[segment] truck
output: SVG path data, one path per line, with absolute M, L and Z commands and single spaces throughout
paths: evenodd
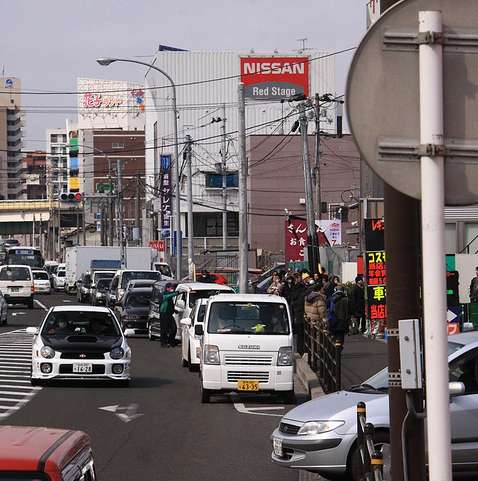
M 89 270 L 108 270 L 120 268 L 120 250 L 119 246 L 74 246 L 66 249 L 66 275 L 65 292 L 71 292 L 75 290 L 77 282 L 83 273 Z M 153 249 L 149 247 L 126 247 L 125 252 L 126 264 L 125 268 L 129 269 L 148 270 L 152 269 L 152 264 L 154 257 Z

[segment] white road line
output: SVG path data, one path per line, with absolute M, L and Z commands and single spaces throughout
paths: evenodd
M 19 410 L 21 406 L 6 406 L 0 405 L 0 409 L 11 410 Z
M 48 311 L 49 311 L 49 307 L 48 309 L 46 306 L 36 299 L 33 301 L 38 304 L 43 310 Z
M 245 414 L 257 415 L 262 416 L 281 417 L 284 415 L 280 414 L 274 414 L 259 412 L 253 412 L 246 408 L 244 404 L 242 403 L 238 403 L 234 402 L 233 404 L 235 409 L 240 413 Z
M 23 386 L 4 384 L 0 384 L 0 388 L 4 389 L 7 388 L 23 389 L 28 390 L 39 390 L 42 388 L 35 386 Z M 30 382 L 28 381 L 19 381 L 22 382 Z M 14 381 L 7 381 L 10 382 L 16 382 Z M 9 392 L 11 391 L 6 391 Z
M 29 378 L 31 377 L 28 375 L 10 375 L 0 374 L 0 378 L 7 378 L 5 379 L 0 379 L 0 382 L 4 382 L 23 383 L 30 383 L 30 381 L 29 380 L 25 380 L 15 379 L 21 377 L 30 379 Z
M 24 396 L 30 394 L 28 393 L 16 391 L 0 391 L 0 394 L 5 395 L 20 396 Z M 4 387 L 0 385 L 0 389 L 2 387 Z
M 23 368 L 31 364 L 32 363 L 27 361 L 25 362 L 19 362 L 17 361 L 13 362 L 7 361 L 3 361 L 0 363 L 0 367 L 8 368 L 16 366 L 19 366 Z
M 0 369 L 0 373 L 15 374 L 15 376 L 20 373 L 30 373 L 30 370 L 25 370 L 22 368 L 11 368 L 9 369 Z M 17 376 L 20 377 L 28 377 L 26 376 Z
M 0 398 L 0 402 L 10 402 L 16 404 L 23 404 L 29 402 L 30 400 L 29 398 L 33 396 L 33 393 L 32 395 L 26 396 L 24 396 L 28 399 L 23 398 L 23 399 Z
M 252 407 L 254 408 L 248 407 L 247 410 L 250 411 L 266 411 L 277 410 L 281 410 L 285 409 L 285 406 L 270 406 L 268 407 Z M 1 384 L 0 387 L 2 387 Z
M 31 361 L 31 356 L 25 356 L 21 357 L 0 357 L 0 364 L 4 363 L 2 362 L 5 361 L 24 361 L 30 359 Z

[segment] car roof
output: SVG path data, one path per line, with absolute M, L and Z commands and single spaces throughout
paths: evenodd
M 117 274 L 121 274 L 127 272 L 157 272 L 157 271 L 150 269 L 122 269 L 117 271 Z
M 478 341 L 478 331 L 467 331 L 469 332 L 465 332 L 457 334 L 452 335 L 448 337 L 448 341 L 451 342 L 460 343 L 458 344 L 466 345 L 473 342 Z
M 3 471 L 42 471 L 46 464 L 46 471 L 49 471 L 56 465 L 60 471 L 71 459 L 78 452 L 89 446 L 89 437 L 81 431 L 72 431 L 42 427 L 0 426 L 0 444 L 2 448 L 0 452 L 0 463 Z M 45 457 L 46 452 L 53 450 Z M 42 466 L 39 461 L 43 461 Z
M 210 298 L 211 301 L 216 302 L 251 302 L 282 303 L 280 304 L 286 303 L 286 300 L 282 297 L 276 295 L 268 294 L 219 294 Z
M 181 283 L 177 285 L 177 290 L 212 290 L 216 289 L 229 291 L 232 289 L 228 286 L 214 283 L 191 282 L 192 283 Z
M 152 291 L 152 286 L 148 286 L 150 287 L 135 287 L 131 288 L 127 291 L 127 295 L 139 293 L 151 293 Z
M 1 265 L 0 268 L 17 267 L 26 267 L 30 269 L 32 267 L 24 264 L 3 264 L 5 265 Z
M 74 305 L 66 306 L 63 305 L 59 306 L 53 306 L 51 311 L 58 312 L 65 312 L 78 311 L 95 312 L 110 313 L 110 309 L 105 307 L 99 306 L 78 305 Z

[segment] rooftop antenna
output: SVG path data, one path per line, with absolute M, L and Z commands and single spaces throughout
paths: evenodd
M 302 45 L 301 50 L 305 50 L 306 48 L 307 37 L 305 37 L 303 38 L 297 39 L 298 42 L 302 42 Z

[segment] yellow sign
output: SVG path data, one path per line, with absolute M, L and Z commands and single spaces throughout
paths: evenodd
M 80 186 L 80 178 L 78 177 L 70 177 L 69 180 L 69 190 L 73 191 L 74 190 L 79 190 Z

